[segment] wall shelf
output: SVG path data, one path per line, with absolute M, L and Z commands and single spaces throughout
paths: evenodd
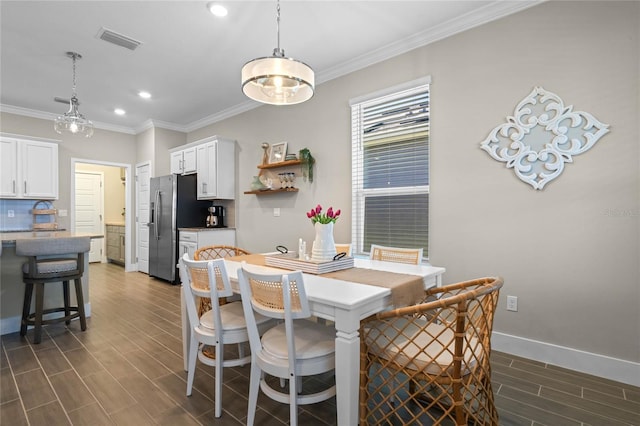
M 302 160 L 297 159 L 295 160 L 283 161 L 281 162 L 269 164 L 257 165 L 258 169 L 266 169 L 279 168 L 289 166 L 294 166 L 302 164 Z
M 290 192 L 297 192 L 300 190 L 297 188 L 282 188 L 278 189 L 271 189 L 261 190 L 249 191 L 245 191 L 244 194 L 266 195 L 277 193 Z

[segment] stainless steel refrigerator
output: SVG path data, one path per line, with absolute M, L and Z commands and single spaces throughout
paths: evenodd
M 169 175 L 150 179 L 150 196 L 149 241 L 149 275 L 158 278 L 174 283 L 179 283 L 179 275 L 177 270 L 178 236 L 178 228 L 191 227 L 204 227 L 208 212 L 207 208 L 211 205 L 211 201 L 205 201 L 197 200 L 197 188 L 196 175 Z

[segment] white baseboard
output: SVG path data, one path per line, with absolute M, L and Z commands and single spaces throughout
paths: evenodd
M 14 316 L 16 317 L 3 318 L 0 322 L 0 335 L 3 335 L 20 331 L 21 320 L 21 316 Z M 91 303 L 85 303 L 85 316 L 90 318 L 91 314 Z M 64 315 L 62 312 L 51 313 L 50 318 L 60 317 Z
M 492 348 L 498 351 L 542 362 L 612 380 L 640 387 L 640 363 L 629 361 L 552 344 L 497 332 L 492 332 Z

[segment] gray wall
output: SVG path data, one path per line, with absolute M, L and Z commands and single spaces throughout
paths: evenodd
M 318 203 L 350 212 L 350 124 L 349 99 L 428 75 L 432 77 L 432 142 L 430 254 L 432 264 L 447 267 L 444 282 L 454 282 L 481 276 L 500 274 L 506 279 L 494 328 L 502 333 L 631 361 L 640 362 L 639 219 L 639 174 L 638 83 L 640 2 L 549 2 L 318 86 L 315 96 L 307 103 L 291 107 L 264 106 L 188 134 L 189 142 L 214 134 L 237 138 L 239 145 L 238 245 L 253 251 L 272 250 L 277 242 L 295 248 L 299 237 L 312 241 L 314 232 L 304 212 Z M 480 143 L 536 85 L 558 94 L 568 104 L 611 125 L 611 131 L 589 151 L 574 158 L 560 177 L 537 192 L 478 147 Z M 245 194 L 262 156 L 262 142 L 288 141 L 290 153 L 307 146 L 318 159 L 314 184 L 300 183 L 300 193 L 260 197 Z M 351 224 L 348 213 L 336 223 L 336 241 L 349 241 Z M 505 312 L 506 295 L 519 296 L 519 312 Z M 281 217 L 273 217 L 273 207 L 281 208 Z

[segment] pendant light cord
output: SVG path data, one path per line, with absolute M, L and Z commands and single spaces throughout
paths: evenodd
M 280 57 L 284 57 L 284 51 L 280 49 L 280 4 L 279 0 L 277 2 L 277 14 L 276 18 L 277 26 L 276 24 L 277 32 L 277 47 L 278 48 L 274 49 L 273 56 Z
M 77 55 L 78 54 L 74 53 L 72 55 L 73 66 L 72 64 L 73 74 L 73 88 L 72 86 L 73 95 L 74 99 L 76 96 L 76 63 Z
M 279 53 L 280 51 L 280 5 L 279 0 L 277 2 L 277 49 Z

